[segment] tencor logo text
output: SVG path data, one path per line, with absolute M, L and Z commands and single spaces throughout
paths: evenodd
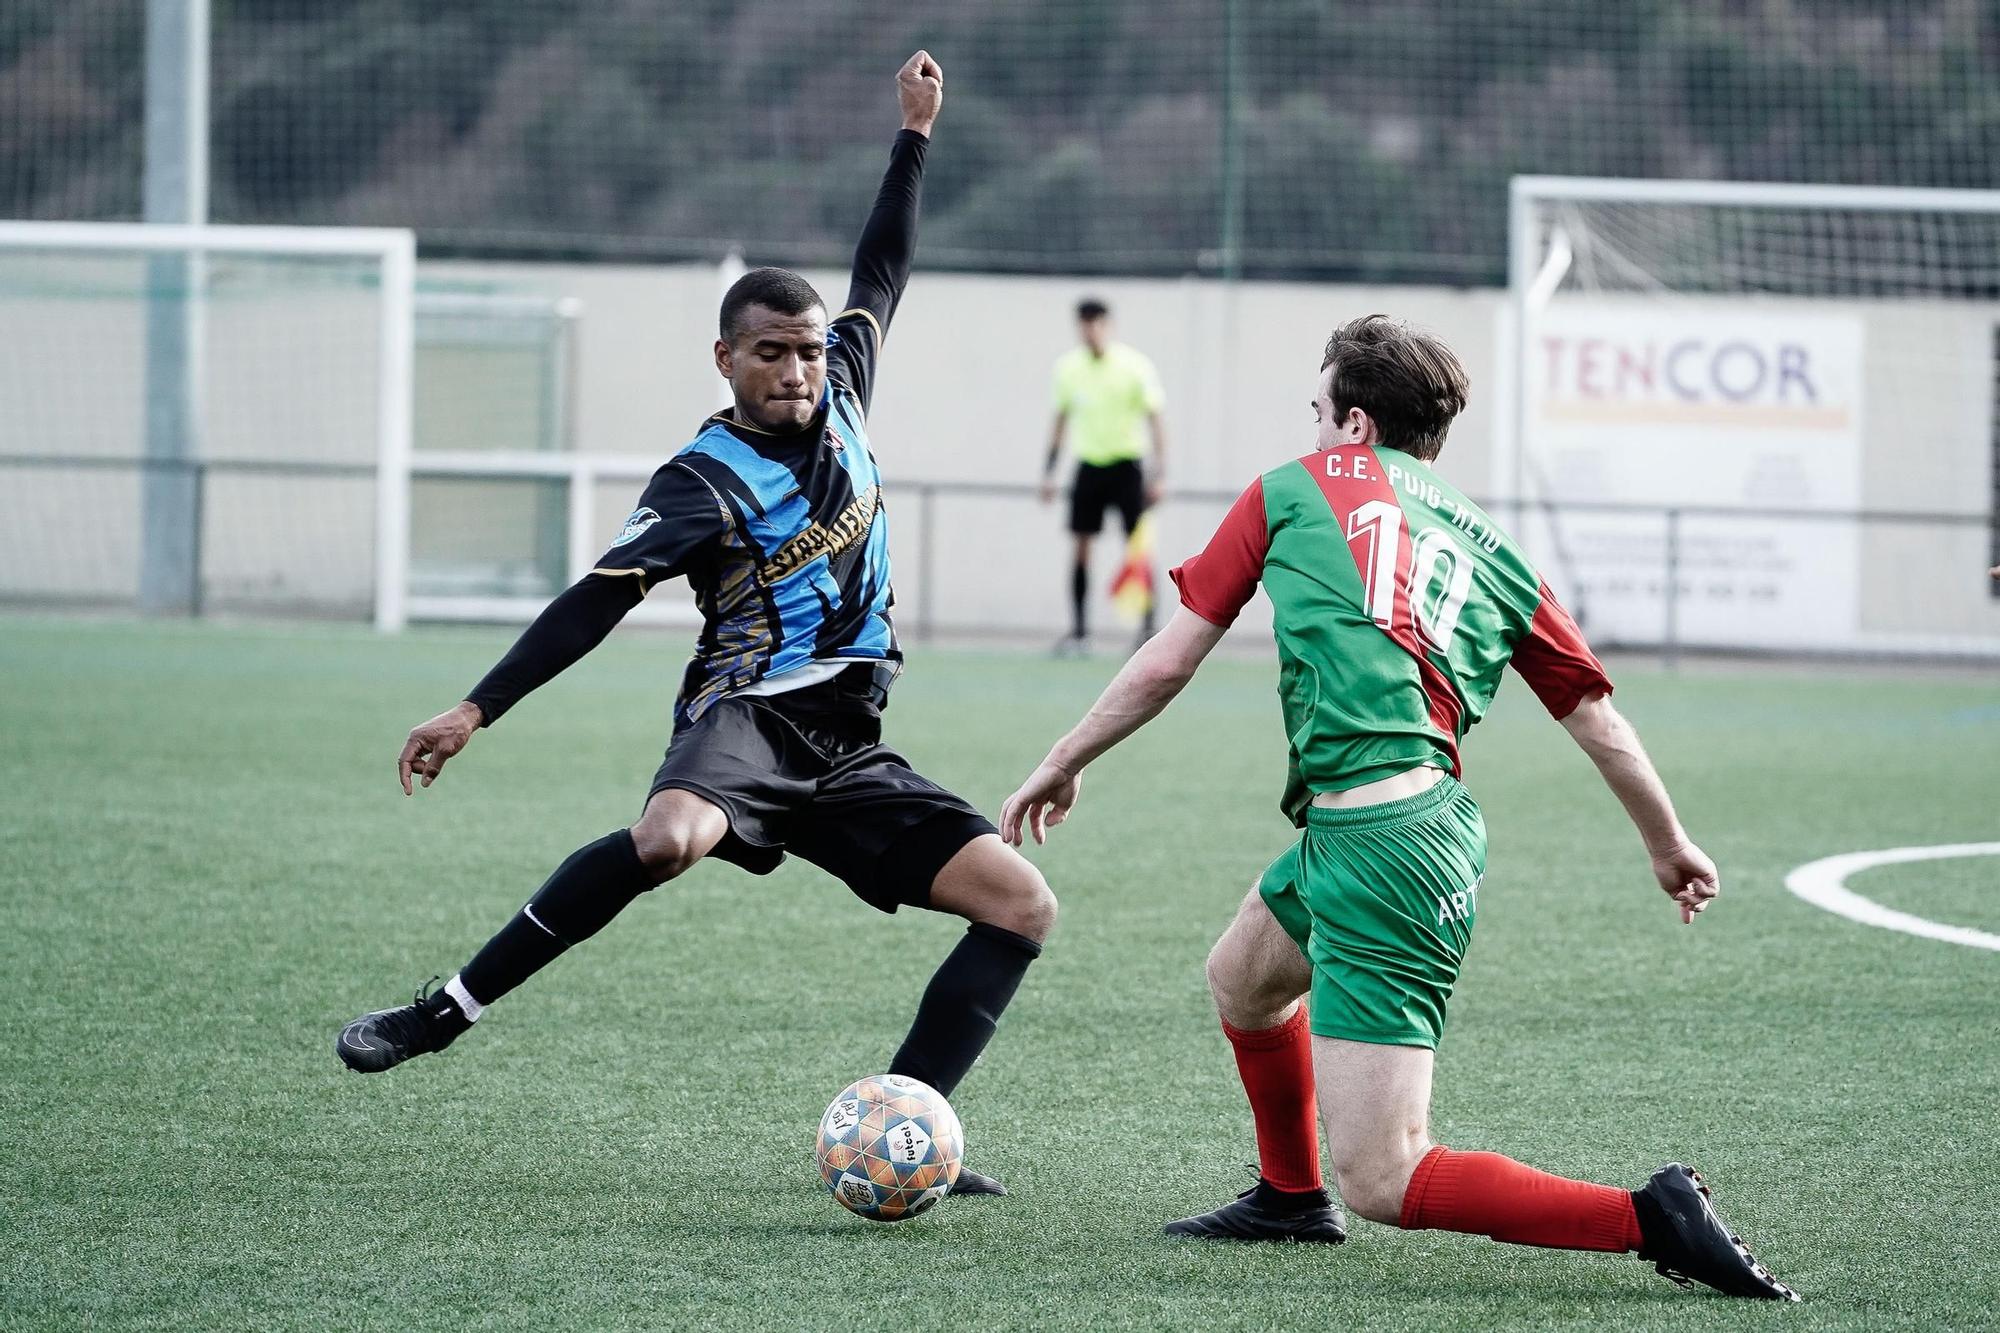
M 1827 359 L 1809 341 L 1745 332 L 1659 332 L 1634 328 L 1631 332 L 1545 333 L 1538 338 L 1537 368 L 1542 416 L 1555 420 L 1674 424 L 1733 423 L 1777 428 L 1840 429 L 1849 425 L 1849 411 L 1841 386 L 1831 383 Z

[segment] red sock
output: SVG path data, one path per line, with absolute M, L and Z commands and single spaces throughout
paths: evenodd
M 1455 1152 L 1438 1145 L 1423 1158 L 1413 1174 L 1402 1205 L 1400 1226 L 1406 1229 L 1439 1229 L 1486 1235 L 1504 1242 L 1567 1249 L 1621 1252 L 1638 1250 L 1642 1240 L 1632 1198 L 1629 1191 L 1557 1177 L 1490 1152 Z
M 1279 1191 L 1304 1192 L 1322 1188 L 1310 1036 L 1305 1007 L 1301 1004 L 1291 1019 L 1277 1027 L 1261 1031 L 1241 1031 L 1224 1022 L 1222 1026 L 1233 1047 L 1241 1079 L 1249 1098 L 1255 1123 L 1261 1176 Z

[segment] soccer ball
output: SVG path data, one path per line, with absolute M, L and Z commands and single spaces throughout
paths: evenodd
M 963 1150 L 963 1134 L 958 1118 L 942 1094 L 917 1079 L 893 1074 L 863 1078 L 842 1091 L 829 1105 L 819 1124 L 816 1155 L 822 1178 L 836 1200 L 851 1211 L 872 1221 L 893 1222 L 916 1216 L 935 1204 L 958 1178 Z

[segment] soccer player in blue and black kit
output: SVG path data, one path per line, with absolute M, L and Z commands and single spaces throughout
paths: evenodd
M 897 74 L 904 126 L 857 248 L 846 307 L 829 321 L 821 297 L 798 275 L 773 268 L 750 271 L 724 295 L 714 358 L 735 399 L 657 473 L 598 568 L 556 598 L 460 705 L 412 730 L 398 761 L 401 786 L 429 785 L 474 734 L 595 647 L 653 585 L 680 575 L 692 584 L 705 621 L 675 705 L 673 735 L 638 822 L 578 849 L 441 991 L 354 1020 L 337 1037 L 337 1053 L 351 1069 L 373 1073 L 451 1044 L 493 1004 L 570 947 L 592 936 L 634 899 L 711 855 L 762 875 L 794 851 L 885 913 L 907 904 L 963 916 L 970 929 L 933 976 L 889 1072 L 914 1076 L 950 1096 L 983 1048 L 1055 920 L 1056 900 L 1036 869 L 1000 840 L 992 823 L 881 743 L 881 710 L 902 658 L 892 628 L 887 526 L 866 421 L 880 348 L 910 273 L 929 133 L 942 101 L 942 69 L 920 51 Z M 953 1192 L 1004 1192 L 991 1180 L 967 1171 Z

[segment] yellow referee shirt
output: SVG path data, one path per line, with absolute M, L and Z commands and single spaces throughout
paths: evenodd
M 1144 423 L 1149 414 L 1162 409 L 1163 395 L 1154 366 L 1144 354 L 1122 343 L 1110 343 L 1100 357 L 1085 346 L 1074 347 L 1056 361 L 1052 394 L 1055 408 L 1067 418 L 1067 437 L 1080 463 L 1093 466 L 1105 466 L 1142 457 L 1145 446 Z

